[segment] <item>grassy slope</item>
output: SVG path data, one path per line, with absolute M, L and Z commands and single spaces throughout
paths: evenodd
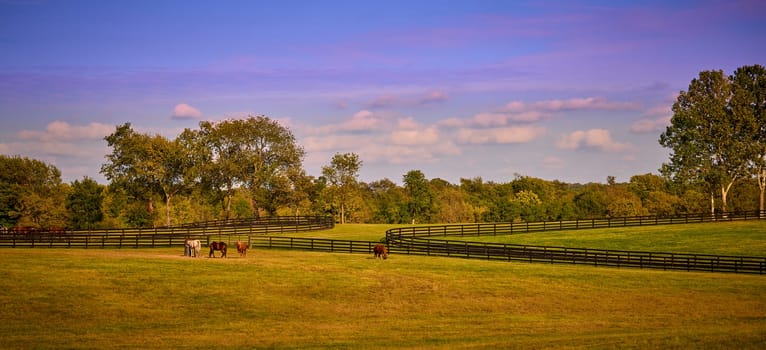
M 762 348 L 766 341 L 766 276 L 656 271 L 535 264 L 394 255 L 384 262 L 371 256 L 271 250 L 251 251 L 247 258 L 214 259 L 182 257 L 181 249 L 68 250 L 64 249 L 2 249 L 0 259 L 0 348 L 9 348 L 351 348 L 721 348 Z M 509 237 L 515 243 L 590 246 L 619 249 L 684 250 L 762 252 L 764 224 L 728 223 L 703 226 L 673 226 L 610 230 L 539 233 Z M 342 239 L 379 240 L 389 225 L 340 225 L 333 230 L 303 235 Z
M 211 259 L 182 258 L 180 249 L 67 250 L 63 249 L 7 249 L 0 251 L 0 290 L 0 344 L 4 348 L 327 348 L 551 348 L 760 348 L 766 341 L 766 280 L 765 276 L 654 271 L 537 264 L 521 264 L 445 258 L 394 256 L 384 261 L 361 255 L 265 250 L 252 251 L 247 258 Z
M 747 221 L 653 226 L 540 232 L 524 234 L 472 237 L 447 237 L 447 239 L 520 244 L 576 247 L 624 250 L 658 251 L 669 252 L 729 255 L 766 256 L 766 220 L 760 221 Z M 377 241 L 385 237 L 385 230 L 406 225 L 343 224 L 327 231 L 308 232 L 290 235 L 309 237 Z M 433 237 L 441 240 L 445 237 Z
M 655 251 L 727 255 L 766 256 L 766 220 L 750 221 L 653 226 L 622 228 L 610 228 L 583 230 L 572 230 L 490 237 L 486 236 L 480 238 L 470 237 L 465 240 L 522 244 L 560 246 L 626 250 Z

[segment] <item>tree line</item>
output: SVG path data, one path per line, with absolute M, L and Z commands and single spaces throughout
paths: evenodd
M 104 185 L 86 177 L 68 184 L 62 183 L 60 170 L 39 160 L 0 154 L 0 226 L 65 227 L 74 229 L 163 226 L 218 219 L 256 218 L 262 215 L 333 215 L 338 222 L 406 224 L 560 220 L 649 215 L 663 216 L 710 211 L 764 210 L 764 190 L 766 179 L 766 71 L 761 65 L 739 67 L 730 77 L 719 71 L 704 71 L 690 83 L 688 91 L 681 91 L 673 107 L 671 123 L 658 139 L 661 145 L 671 149 L 670 161 L 662 165 L 659 174 L 639 174 L 620 184 L 610 175 L 604 183 L 575 184 L 517 175 L 505 182 L 485 181 L 481 178 L 462 178 L 457 185 L 439 178 L 428 178 L 421 170 L 412 170 L 402 175 L 402 186 L 388 178 L 367 183 L 357 180 L 363 161 L 354 153 L 335 154 L 318 177 L 307 175 L 301 166 L 305 152 L 289 129 L 264 115 L 216 122 L 202 121 L 197 129 L 186 129 L 174 139 L 135 131 L 127 122 L 104 138 L 111 150 L 100 170 L 109 183 Z

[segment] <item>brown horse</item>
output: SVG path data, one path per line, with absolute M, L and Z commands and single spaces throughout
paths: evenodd
M 215 257 L 214 251 L 218 250 L 222 253 L 221 257 L 225 259 L 227 252 L 227 246 L 225 242 L 211 242 L 210 245 L 209 257 Z
M 376 259 L 378 258 L 387 259 L 388 251 L 386 246 L 382 244 L 376 244 L 373 249 L 374 255 Z
M 247 250 L 248 248 L 248 244 L 245 242 L 237 241 L 236 243 L 236 247 L 240 257 L 246 257 Z

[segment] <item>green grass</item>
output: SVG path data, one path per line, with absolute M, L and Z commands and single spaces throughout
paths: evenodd
M 450 236 L 445 239 L 514 244 L 543 245 L 601 249 L 649 251 L 725 255 L 766 256 L 766 220 L 748 221 L 666 225 L 619 228 L 609 228 L 540 232 L 509 235 L 489 236 Z M 330 230 L 289 234 L 291 236 L 351 240 L 378 241 L 384 238 L 386 230 L 407 225 L 347 224 L 342 224 Z M 440 240 L 446 237 L 433 237 Z
M 760 349 L 766 342 L 766 276 L 625 269 L 585 266 L 534 264 L 433 257 L 393 255 L 383 262 L 368 255 L 256 249 L 250 251 L 247 258 L 211 259 L 182 257 L 182 249 L 9 249 L 0 249 L 0 348 L 27 349 L 64 348 L 74 349 L 193 348 L 251 349 L 258 348 L 323 348 L 358 349 L 371 348 L 462 349 L 489 348 L 654 349 L 659 348 Z M 766 221 L 553 232 L 480 238 L 510 243 L 765 256 Z M 299 234 L 308 237 L 378 241 L 392 225 L 365 225 L 345 224 L 331 230 Z
M 557 231 L 512 235 L 455 238 L 474 241 L 506 243 L 604 249 L 649 251 L 727 255 L 766 256 L 766 220 L 760 221 L 748 221 L 654 226 Z
M 385 238 L 385 232 L 389 229 L 409 226 L 407 225 L 385 224 L 336 224 L 334 228 L 329 230 L 295 233 L 290 233 L 289 236 L 335 239 L 344 240 L 377 241 Z
M 707 273 L 673 272 L 503 262 L 395 255 L 385 261 L 362 255 L 266 250 L 251 251 L 246 258 L 215 259 L 182 257 L 182 249 L 34 249 L 5 249 L 0 252 L 0 346 L 4 348 L 94 348 L 105 349 L 142 348 L 211 348 L 234 349 L 273 348 L 415 348 L 419 349 L 466 348 L 707 348 L 762 348 L 766 340 L 766 276 Z

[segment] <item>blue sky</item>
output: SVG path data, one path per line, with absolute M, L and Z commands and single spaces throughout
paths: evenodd
M 656 173 L 669 154 L 656 141 L 669 122 L 673 100 L 701 70 L 720 69 L 729 74 L 742 65 L 766 64 L 766 3 L 759 1 L 174 1 L 84 1 L 0 0 L 0 153 L 40 159 L 58 167 L 66 183 L 87 176 L 106 184 L 99 170 L 110 150 L 102 138 L 127 121 L 138 131 L 174 138 L 185 128 L 197 128 L 198 122 L 265 114 L 291 129 L 306 152 L 304 168 L 316 177 L 335 153 L 355 152 L 363 162 L 360 179 L 367 182 L 387 178 L 399 183 L 406 172 L 416 169 L 431 177 L 459 183 L 460 178 L 482 177 L 486 181 L 507 182 L 517 174 L 568 182 L 604 182 L 609 174 L 622 182 L 637 174 Z

